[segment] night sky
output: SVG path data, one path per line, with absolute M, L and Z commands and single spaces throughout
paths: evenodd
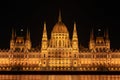
M 72 37 L 73 25 L 74 21 L 76 21 L 78 34 L 79 42 L 79 44 L 81 44 L 86 47 L 88 47 L 89 35 L 91 28 L 94 28 L 95 33 L 97 34 L 97 29 L 99 28 L 104 29 L 108 28 L 110 34 L 109 34 L 111 42 L 111 48 L 115 49 L 116 48 L 120 48 L 120 29 L 119 31 L 120 23 L 120 14 L 119 10 L 120 10 L 119 2 L 111 1 L 105 1 L 107 2 L 100 0 L 80 0 L 76 1 L 76 0 L 71 1 L 53 0 L 45 1 L 43 2 L 42 0 L 36 1 L 35 0 L 31 1 L 32 0 L 26 1 L 19 0 L 13 1 L 9 0 L 0 3 L 0 44 L 0 48 L 9 48 L 9 44 L 11 36 L 11 33 L 12 27 L 16 29 L 18 35 L 23 34 L 21 35 L 25 35 L 26 29 L 29 28 L 31 32 L 31 38 L 33 47 L 36 47 L 41 44 L 41 40 L 43 27 L 43 22 L 46 21 L 47 25 L 47 32 L 49 37 L 47 38 L 50 38 L 51 31 L 53 28 L 58 19 L 58 13 L 59 9 L 61 9 L 62 15 L 62 20 L 67 27 L 69 31 L 70 35 L 70 39 Z M 22 33 L 20 31 L 21 28 L 24 29 Z M 100 31 L 103 32 L 104 30 Z

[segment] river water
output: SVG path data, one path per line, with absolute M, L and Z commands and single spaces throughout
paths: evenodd
M 120 80 L 120 75 L 25 75 L 27 74 L 23 75 L 7 75 L 9 74 L 5 75 L 1 75 L 0 73 L 0 80 Z

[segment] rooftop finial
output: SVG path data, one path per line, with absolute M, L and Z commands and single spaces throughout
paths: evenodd
M 74 31 L 76 31 L 76 22 L 74 22 Z
M 44 20 L 44 31 L 46 31 L 46 22 Z
M 29 41 L 30 38 L 30 32 L 27 27 L 27 32 L 26 37 Z
M 13 40 L 15 36 L 14 33 L 14 29 L 12 27 L 12 38 Z
M 109 35 L 108 28 L 106 30 L 106 39 L 109 39 Z
M 62 21 L 61 14 L 61 10 L 59 8 L 59 15 L 58 22 L 61 22 Z

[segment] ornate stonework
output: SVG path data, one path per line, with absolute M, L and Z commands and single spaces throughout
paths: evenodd
M 12 37 L 10 41 L 10 49 L 8 50 L 0 50 L 0 70 L 5 70 L 9 71 L 13 70 L 32 71 L 45 71 L 43 70 L 51 71 L 55 70 L 56 71 L 67 71 L 71 70 L 76 71 L 94 71 L 103 70 L 112 71 L 116 71 L 120 70 L 120 51 L 118 50 L 114 50 L 113 52 L 110 48 L 110 42 L 108 34 L 108 30 L 106 30 L 105 35 L 106 36 L 100 37 L 94 37 L 94 33 L 93 30 L 91 31 L 89 44 L 89 48 L 87 49 L 83 49 L 79 48 L 78 43 L 78 37 L 77 33 L 76 22 L 74 22 L 74 28 L 73 32 L 72 39 L 69 38 L 69 32 L 67 29 L 66 25 L 62 22 L 61 13 L 59 13 L 59 16 L 58 21 L 53 28 L 52 32 L 51 33 L 51 38 L 48 40 L 46 27 L 46 23 L 44 21 L 44 27 L 43 31 L 42 40 L 41 49 L 37 50 L 34 50 L 30 47 L 32 46 L 30 38 L 30 32 L 31 31 L 27 30 L 27 34 L 25 38 L 17 36 L 14 30 L 12 32 Z

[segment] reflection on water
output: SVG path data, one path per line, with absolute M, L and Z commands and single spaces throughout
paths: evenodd
M 120 75 L 0 75 L 0 80 L 120 80 Z

